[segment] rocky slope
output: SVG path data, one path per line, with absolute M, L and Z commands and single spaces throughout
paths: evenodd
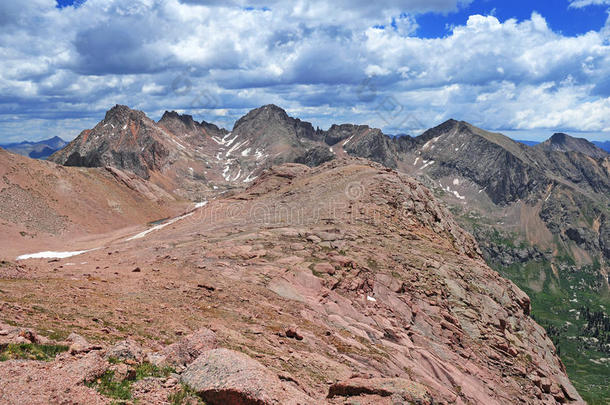
M 565 374 L 564 368 L 544 330 L 531 319 L 528 296 L 485 264 L 474 239 L 459 227 L 447 210 L 424 186 L 407 176 L 362 159 L 335 159 L 316 168 L 291 163 L 265 171 L 246 191 L 212 201 L 186 218 L 137 238 L 119 239 L 78 257 L 78 265 L 69 266 L 63 261 L 29 260 L 17 267 L 5 262 L 0 272 L 12 272 L 11 282 L 0 279 L 2 318 L 68 343 L 71 351 L 50 362 L 8 360 L 0 370 L 0 399 L 36 403 L 57 402 L 69 389 L 81 402 L 108 403 L 107 381 L 126 381 L 129 397 L 148 403 L 169 403 L 170 394 L 197 395 L 209 404 L 344 403 L 351 400 L 362 404 L 429 403 L 531 404 L 584 403 Z M 6 325 L 0 334 L 7 339 L 41 342 L 39 337 Z M 145 362 L 174 369 L 166 374 L 141 371 Z M 51 388 L 60 380 L 62 392 Z
M 53 163 L 29 159 L 0 149 L 0 231 L 1 259 L 12 259 L 19 254 L 52 249 L 65 246 L 68 241 L 94 234 L 104 233 L 128 226 L 138 225 L 173 215 L 188 207 L 163 190 L 133 175 L 113 168 L 99 169 L 67 168 Z M 77 245 L 71 250 L 79 250 Z

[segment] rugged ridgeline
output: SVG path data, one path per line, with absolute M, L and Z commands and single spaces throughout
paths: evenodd
M 419 146 L 403 157 L 401 168 L 405 171 L 432 180 L 431 186 L 448 195 L 447 200 L 457 206 L 462 205 L 469 211 L 475 210 L 486 217 L 495 216 L 501 224 L 494 224 L 501 230 L 518 234 L 526 241 L 542 250 L 561 251 L 573 257 L 579 265 L 602 263 L 610 258 L 608 250 L 608 204 L 610 193 L 610 156 L 600 149 L 589 149 L 587 154 L 576 151 L 559 152 L 542 146 L 528 147 L 499 134 L 487 132 L 463 122 L 449 121 L 415 138 Z M 602 156 L 595 159 L 590 154 Z
M 64 167 L 53 163 L 30 159 L 0 149 L 0 230 L 1 260 L 13 259 L 19 254 L 35 251 L 59 249 L 65 248 L 67 241 L 93 234 L 105 233 L 130 225 L 137 225 L 176 214 L 187 207 L 187 203 L 181 203 L 165 191 L 132 174 L 115 168 L 89 169 Z
M 244 187 L 260 174 L 263 169 L 282 162 L 298 162 L 315 165 L 331 159 L 332 153 L 315 140 L 316 132 L 310 124 L 291 118 L 280 108 L 270 105 L 252 111 L 237 122 L 231 132 L 205 122 L 196 122 L 190 115 L 180 115 L 174 112 L 166 112 L 158 123 L 153 121 L 142 112 L 118 105 L 106 113 L 106 118 L 93 129 L 84 131 L 64 149 L 52 156 L 50 160 L 68 166 L 104 167 L 109 166 L 129 171 L 160 186 L 169 191 L 196 200 L 206 199 L 222 190 L 235 186 Z
M 180 399 L 200 397 L 208 404 L 397 404 L 527 404 L 584 403 L 570 382 L 547 334 L 530 316 L 530 300 L 521 290 L 486 265 L 473 238 L 459 227 L 448 210 L 428 189 L 410 177 L 364 159 L 339 158 L 313 168 L 298 164 L 284 164 L 263 172 L 245 191 L 211 201 L 188 217 L 138 238 L 117 239 L 74 260 L 80 265 L 34 260 L 20 265 L 20 276 L 0 286 L 12 301 L 2 304 L 3 317 L 51 335 L 53 341 L 13 326 L 1 325 L 0 343 L 31 342 L 44 353 L 70 346 L 70 350 L 49 362 L 8 360 L 0 368 L 0 399 L 9 403 L 55 403 L 69 394 L 77 403 L 105 403 L 112 400 L 136 400 L 147 404 L 180 403 Z M 16 348 L 0 354 L 9 359 L 22 355 Z M 0 272 L 7 272 L 11 263 L 0 266 Z

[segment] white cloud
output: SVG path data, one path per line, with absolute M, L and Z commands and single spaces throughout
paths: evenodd
M 434 125 L 449 117 L 467 120 L 487 128 L 531 130 L 549 129 L 603 131 L 609 127 L 610 67 L 609 22 L 604 30 L 571 37 L 552 31 L 542 16 L 535 13 L 526 21 L 500 21 L 494 16 L 474 15 L 444 38 L 424 39 L 416 37 L 417 13 L 424 10 L 449 11 L 460 7 L 460 0 L 385 0 L 380 2 L 339 0 L 331 6 L 323 0 L 263 1 L 90 0 L 77 8 L 56 9 L 54 0 L 26 0 L 17 7 L 6 1 L 0 8 L 0 48 L 0 138 L 34 136 L 41 132 L 65 136 L 69 128 L 74 135 L 103 116 L 103 111 L 118 102 L 146 111 L 157 119 L 165 109 L 176 109 L 199 114 L 198 118 L 228 126 L 249 108 L 273 102 L 322 127 L 337 121 L 367 123 L 395 132 Z M 399 102 L 400 115 L 417 119 L 390 119 L 378 110 L 387 100 Z M 361 89 L 368 77 L 374 89 Z
M 593 5 L 610 5 L 610 0 L 572 0 L 570 3 L 569 7 L 574 8 L 581 8 Z

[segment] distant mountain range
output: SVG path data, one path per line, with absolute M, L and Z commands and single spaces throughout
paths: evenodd
M 54 153 L 67 145 L 67 142 L 59 137 L 54 137 L 49 139 L 35 142 L 25 141 L 18 143 L 0 144 L 0 147 L 9 151 L 25 156 L 36 159 L 46 159 Z
M 593 141 L 594 144 L 598 147 L 604 150 L 609 153 L 610 153 L 610 141 Z

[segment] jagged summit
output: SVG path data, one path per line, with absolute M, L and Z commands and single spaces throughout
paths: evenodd
M 130 119 L 140 119 L 147 116 L 143 111 L 132 109 L 125 105 L 116 104 L 116 105 L 107 111 L 104 120 L 104 124 L 113 121 L 122 122 L 126 121 Z
M 165 111 L 162 117 L 157 123 L 162 123 L 173 120 L 179 120 L 185 125 L 189 127 L 194 128 L 201 124 L 193 119 L 192 115 L 185 114 L 181 114 L 175 111 Z
M 262 120 L 285 121 L 289 121 L 291 118 L 285 110 L 276 105 L 272 104 L 268 104 L 250 111 L 236 122 L 234 126 L 234 130 L 242 125 L 247 122 L 254 120 Z
M 605 151 L 586 139 L 573 137 L 564 133 L 555 133 L 547 140 L 533 147 L 539 150 L 565 152 L 579 152 L 594 158 L 604 158 L 610 155 Z

